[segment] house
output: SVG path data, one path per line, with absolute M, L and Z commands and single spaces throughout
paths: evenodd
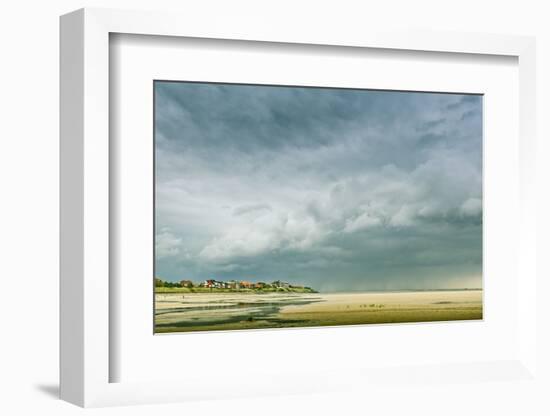
M 202 285 L 207 288 L 225 288 L 225 283 L 220 281 L 217 281 L 213 279 L 206 279 Z
M 240 283 L 234 280 L 231 280 L 227 282 L 226 283 L 227 288 L 236 290 L 240 289 Z
M 241 281 L 240 283 L 240 287 L 243 288 L 248 289 L 252 289 L 254 286 L 254 284 L 250 282 L 246 281 Z
M 181 280 L 180 283 L 181 287 L 188 288 L 192 288 L 194 285 L 192 281 L 190 280 Z

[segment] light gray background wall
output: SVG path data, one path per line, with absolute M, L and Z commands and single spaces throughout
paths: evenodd
M 237 0 L 228 1 L 110 0 L 71 1 L 67 0 L 3 1 L 0 12 L 0 86 L 0 125 L 1 129 L 0 172 L 2 199 L 0 206 L 0 267 L 3 286 L 0 299 L 2 341 L 0 345 L 0 413 L 10 415 L 43 413 L 60 415 L 79 414 L 83 410 L 57 400 L 58 352 L 58 45 L 58 16 L 84 6 L 144 9 L 177 10 L 196 14 L 208 22 L 208 13 L 236 14 L 265 15 L 284 24 L 287 19 L 303 22 L 305 31 L 309 19 L 322 19 L 328 26 L 365 25 L 372 19 L 387 21 L 405 27 L 430 27 L 434 29 L 538 35 L 539 160 L 546 159 L 546 164 L 540 163 L 540 178 L 550 179 L 550 143 L 543 139 L 550 137 L 550 125 L 545 119 L 550 112 L 550 32 L 545 1 L 462 0 L 458 1 L 424 0 L 349 1 Z M 442 403 L 447 390 L 443 391 L 440 400 L 424 397 L 421 391 L 389 401 L 384 409 L 371 409 L 367 391 L 364 397 L 354 397 L 341 393 L 319 397 L 292 397 L 171 405 L 157 407 L 120 408 L 95 410 L 93 414 L 118 414 L 146 415 L 153 411 L 169 414 L 226 414 L 257 415 L 260 408 L 264 415 L 295 414 L 393 414 L 404 407 L 425 414 L 499 414 L 549 414 L 529 396 L 537 392 L 518 394 L 504 385 L 494 395 L 499 398 L 485 408 L 475 404 L 479 395 L 471 386 L 457 386 L 453 402 Z M 540 197 L 540 247 L 550 247 L 549 221 L 544 213 L 550 212 L 549 185 Z M 541 262 L 542 273 L 550 277 L 548 265 Z M 540 290 L 550 293 L 550 285 L 544 281 Z M 540 306 L 542 312 L 549 316 L 549 304 Z M 550 351 L 549 334 L 542 334 Z

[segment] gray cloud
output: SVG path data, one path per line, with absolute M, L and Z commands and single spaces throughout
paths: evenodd
M 482 226 L 481 96 L 308 88 L 157 82 L 155 86 L 156 102 L 156 274 L 172 281 L 187 278 L 198 280 L 210 277 L 270 280 L 278 279 L 305 283 L 322 290 L 336 290 L 480 286 Z

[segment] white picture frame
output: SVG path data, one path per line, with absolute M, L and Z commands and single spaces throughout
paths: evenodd
M 517 58 L 519 67 L 519 171 L 518 274 L 523 275 L 517 292 L 519 343 L 517 356 L 497 363 L 484 361 L 458 365 L 452 363 L 424 366 L 420 363 L 413 372 L 410 368 L 405 372 L 421 380 L 433 380 L 436 374 L 446 373 L 449 377 L 475 383 L 485 379 L 478 374 L 492 371 L 513 380 L 537 379 L 536 349 L 536 240 L 534 171 L 535 113 L 535 42 L 533 38 L 503 35 L 383 31 L 374 28 L 334 32 L 314 27 L 306 32 L 294 27 L 280 27 L 275 23 L 243 19 L 237 22 L 216 18 L 207 26 L 188 15 L 97 9 L 83 9 L 61 17 L 61 367 L 61 398 L 81 406 L 102 406 L 287 393 L 311 393 L 372 386 L 378 383 L 391 383 L 396 374 L 403 376 L 397 369 L 382 368 L 365 371 L 330 370 L 335 377 L 320 379 L 317 374 L 306 374 L 290 379 L 283 373 L 273 374 L 268 382 L 248 384 L 246 392 L 230 388 L 225 391 L 210 391 L 204 388 L 209 381 L 195 378 L 187 381 L 111 382 L 110 364 L 119 359 L 110 347 L 110 311 L 113 307 L 109 277 L 113 263 L 109 251 L 111 221 L 110 214 L 110 169 L 113 169 L 109 146 L 109 36 L 114 33 L 315 45 L 330 45 L 337 47 L 375 48 L 461 54 L 503 55 Z M 345 383 L 340 382 L 343 374 L 350 380 Z

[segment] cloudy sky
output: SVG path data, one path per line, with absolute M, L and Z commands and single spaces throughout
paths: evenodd
M 170 82 L 155 82 L 156 216 L 156 275 L 164 280 L 202 279 L 270 281 L 279 279 L 325 291 L 379 290 L 481 287 L 482 238 L 482 96 L 471 95 Z

